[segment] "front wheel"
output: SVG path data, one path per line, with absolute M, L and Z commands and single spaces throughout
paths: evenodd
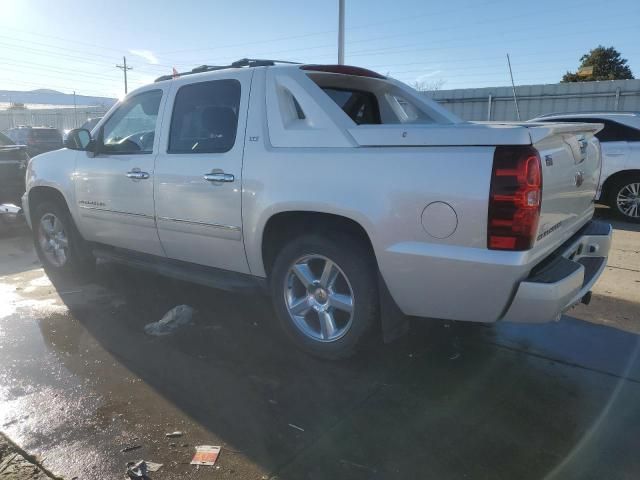
M 631 221 L 636 223 L 640 223 L 640 175 L 631 175 L 623 179 L 619 180 L 612 186 L 609 205 L 618 215 L 626 220 Z
M 310 234 L 293 239 L 278 254 L 270 276 L 271 291 L 274 305 L 283 329 L 298 347 L 316 356 L 328 359 L 346 358 L 354 354 L 373 333 L 378 319 L 378 297 L 376 267 L 375 260 L 368 246 L 345 235 L 339 235 L 331 239 L 320 235 Z
M 33 234 L 36 251 L 45 269 L 49 273 L 67 275 L 78 273 L 95 265 L 95 260 L 88 251 L 86 244 L 75 227 L 67 209 L 54 202 L 44 202 L 37 205 L 34 210 Z

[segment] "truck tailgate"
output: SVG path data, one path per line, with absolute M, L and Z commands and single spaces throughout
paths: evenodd
M 594 134 L 603 127 L 599 124 L 574 124 L 530 124 L 530 133 L 533 146 L 539 151 L 542 167 L 542 199 L 539 224 L 534 248 L 541 249 L 552 248 L 559 245 L 572 235 L 592 217 L 594 209 L 594 200 L 599 180 L 601 165 L 600 145 Z

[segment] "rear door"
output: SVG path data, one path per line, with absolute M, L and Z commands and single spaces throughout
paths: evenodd
M 241 205 L 242 181 L 242 166 L 246 117 L 253 69 L 243 69 L 216 74 L 215 80 L 195 81 L 186 77 L 170 82 L 176 86 L 168 111 L 172 112 L 163 130 L 163 148 L 156 161 L 155 196 L 158 233 L 167 257 L 198 264 L 245 273 L 249 272 L 243 245 Z
M 114 246 L 156 255 L 163 255 L 155 224 L 153 191 L 154 159 L 158 151 L 159 114 L 163 108 L 168 88 L 164 84 L 126 98 L 110 115 L 100 129 L 104 140 L 104 146 L 96 156 L 86 152 L 78 152 L 76 178 L 76 199 L 80 216 L 79 227 L 86 239 Z

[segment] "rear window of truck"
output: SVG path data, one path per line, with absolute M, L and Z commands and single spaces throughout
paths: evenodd
M 381 124 L 380 112 L 378 102 L 376 97 L 373 93 L 365 91 L 339 88 L 321 88 L 357 125 L 370 124 Z
M 32 129 L 30 133 L 31 138 L 43 141 L 52 141 L 50 142 L 58 141 L 62 142 L 62 137 L 59 131 L 55 129 Z

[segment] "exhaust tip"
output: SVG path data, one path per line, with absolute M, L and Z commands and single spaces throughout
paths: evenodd
M 592 293 L 593 292 L 589 291 L 582 297 L 581 302 L 582 303 L 586 305 L 589 305 L 590 302 L 592 297 Z

